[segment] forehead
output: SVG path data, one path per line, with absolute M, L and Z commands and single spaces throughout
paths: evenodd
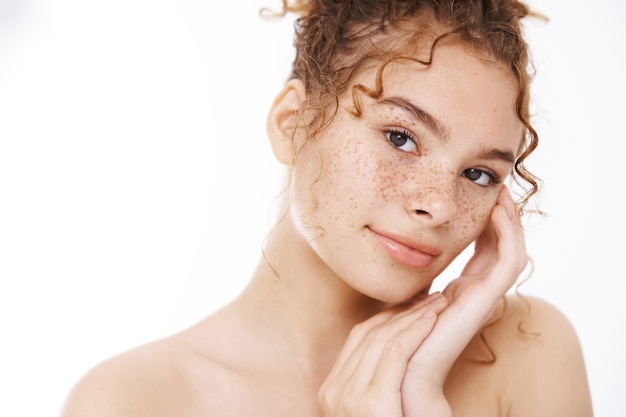
M 451 135 L 461 135 L 465 137 L 499 138 L 517 150 L 523 135 L 524 127 L 516 114 L 515 105 L 518 93 L 518 84 L 513 72 L 503 64 L 482 58 L 474 51 L 458 42 L 438 45 L 433 54 L 432 62 L 426 65 L 414 59 L 397 59 L 383 67 L 373 67 L 365 70 L 355 78 L 355 82 L 370 88 L 375 88 L 377 73 L 382 86 L 382 95 L 380 99 L 399 97 L 412 103 L 432 115 L 445 126 Z

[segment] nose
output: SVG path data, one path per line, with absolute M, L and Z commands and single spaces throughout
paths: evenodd
M 408 199 L 406 209 L 410 216 L 419 221 L 430 226 L 445 226 L 450 224 L 456 216 L 457 210 L 457 193 L 455 185 L 451 180 L 450 184 L 443 181 L 439 181 L 435 184 L 420 188 L 415 191 L 412 197 Z

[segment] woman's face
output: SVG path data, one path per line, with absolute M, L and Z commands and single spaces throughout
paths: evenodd
M 523 126 L 515 115 L 516 82 L 511 72 L 503 66 L 477 58 L 461 45 L 439 45 L 431 66 L 405 61 L 392 64 L 384 72 L 384 94 L 378 101 L 363 95 L 363 114 L 359 118 L 349 112 L 354 108 L 350 93 L 342 99 L 335 119 L 297 158 L 293 173 L 291 214 L 299 232 L 330 269 L 353 288 L 373 298 L 390 302 L 403 302 L 428 286 L 468 244 L 475 240 L 487 224 L 503 180 L 511 171 L 523 133 Z M 360 74 L 354 82 L 373 87 L 374 71 Z

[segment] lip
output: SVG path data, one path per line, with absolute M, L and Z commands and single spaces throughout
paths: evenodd
M 397 262 L 403 265 L 416 269 L 422 269 L 428 267 L 433 261 L 436 256 L 440 254 L 439 250 L 431 246 L 419 243 L 404 235 L 398 234 L 391 232 L 383 232 L 374 230 L 368 227 L 370 231 L 390 257 Z

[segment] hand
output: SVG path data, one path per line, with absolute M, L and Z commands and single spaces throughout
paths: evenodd
M 409 304 L 395 307 L 380 313 L 353 328 L 334 366 L 319 392 L 319 400 L 324 416 L 393 417 L 401 417 L 406 416 L 402 408 L 402 384 L 407 365 L 416 349 L 426 338 L 432 329 L 437 319 L 437 315 L 449 305 L 446 299 L 440 292 L 427 296 L 423 295 Z
M 424 410 L 424 404 L 438 404 L 429 399 L 436 397 L 443 399 L 443 386 L 448 373 L 456 360 L 473 337 L 487 321 L 498 302 L 512 286 L 526 266 L 528 261 L 523 230 L 517 209 L 507 189 L 503 186 L 491 215 L 491 221 L 475 243 L 475 251 L 459 277 L 451 282 L 443 292 L 450 302 L 449 307 L 439 315 L 436 325 L 428 337 L 419 347 L 409 363 L 403 386 L 403 403 L 405 410 Z M 434 412 L 420 414 L 427 416 L 439 415 Z
M 474 254 L 459 277 L 448 285 L 444 292 L 445 296 L 437 294 L 419 298 L 409 305 L 399 306 L 379 314 L 354 328 L 328 377 L 321 388 L 319 398 L 325 416 L 428 417 L 452 417 L 452 412 L 443 394 L 443 385 L 450 369 L 469 341 L 480 329 L 499 300 L 513 284 L 527 263 L 524 236 L 517 210 L 507 190 L 503 187 L 492 213 L 490 223 L 476 241 Z

